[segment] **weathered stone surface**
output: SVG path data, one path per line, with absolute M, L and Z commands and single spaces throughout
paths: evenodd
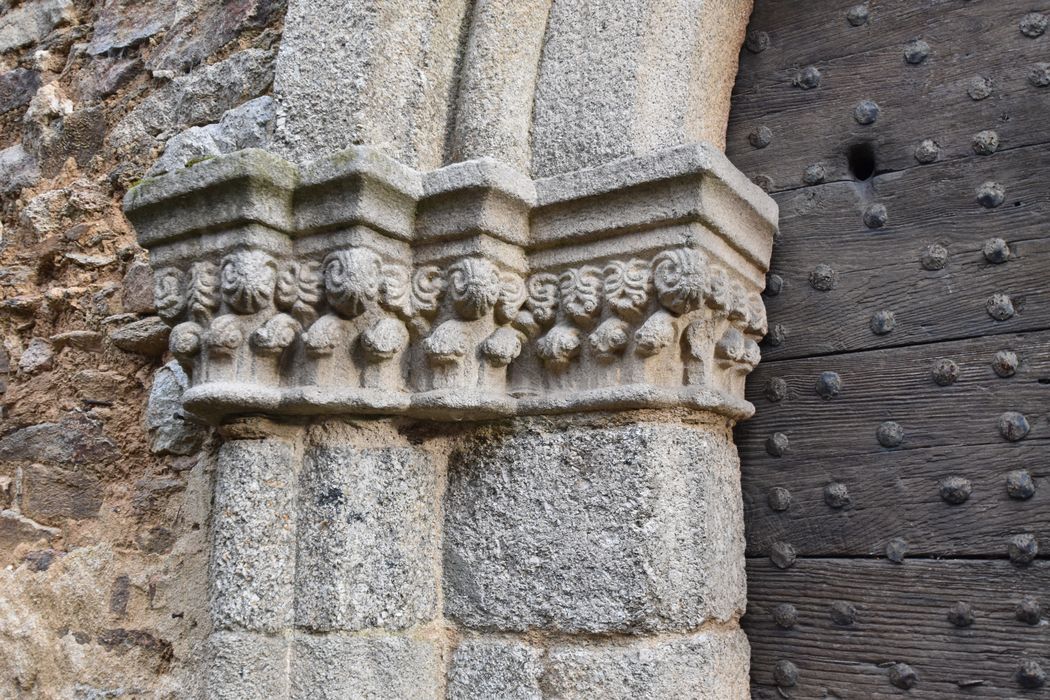
M 127 575 L 121 575 L 114 579 L 110 594 L 109 611 L 119 616 L 125 616 L 127 612 L 127 607 L 130 597 L 131 592 L 130 587 L 130 577 Z
M 275 700 L 288 697 L 289 680 L 288 667 L 291 650 L 289 641 L 282 637 L 272 637 L 259 634 L 232 632 L 215 632 L 208 641 L 207 659 L 202 686 L 202 697 L 206 700 L 243 700 L 269 698 Z
M 154 374 L 153 383 L 146 409 L 145 421 L 150 437 L 150 446 L 152 451 L 158 454 L 187 455 L 192 454 L 199 449 L 206 435 L 206 428 L 194 420 L 182 410 L 182 395 L 188 385 L 188 379 L 184 371 L 177 362 L 173 361 L 158 369 Z
M 108 97 L 132 80 L 142 69 L 142 61 L 138 58 L 111 58 L 97 57 L 88 64 L 75 85 L 75 95 L 78 101 L 90 103 Z
M 274 112 L 273 99 L 267 95 L 249 101 L 225 113 L 219 122 L 201 127 L 193 127 L 171 138 L 166 144 L 164 153 L 150 169 L 147 174 L 153 176 L 185 167 L 194 161 L 247 148 L 262 148 L 269 144 Z
M 544 696 L 541 686 L 544 649 L 518 641 L 482 638 L 463 641 L 454 652 L 449 670 L 447 699 L 452 700 L 487 700 L 498 697 L 504 700 L 541 700 Z
M 19 143 L 0 151 L 0 194 L 7 194 L 35 184 L 39 179 L 40 173 L 37 161 Z
M 532 140 L 532 175 L 545 176 L 611 161 L 626 156 L 699 140 L 724 145 L 730 95 L 736 71 L 735 57 L 742 43 L 752 0 L 701 3 L 679 0 L 663 3 L 634 0 L 612 3 L 599 0 L 552 5 L 536 89 Z
M 128 267 L 123 278 L 122 289 L 122 304 L 124 312 L 137 313 L 156 313 L 153 291 L 153 274 L 152 269 L 148 263 L 140 261 L 134 261 Z
M 296 594 L 296 625 L 321 630 L 353 630 L 375 627 L 401 629 L 429 620 L 435 616 L 438 584 L 435 573 L 439 556 L 437 530 L 437 479 L 434 465 L 426 453 L 415 447 L 398 447 L 392 433 L 386 436 L 392 446 L 359 448 L 327 439 L 307 452 L 300 484 Z
M 170 89 L 171 77 L 145 75 L 142 62 L 156 54 L 164 33 L 92 56 L 87 50 L 106 0 L 69 1 L 0 0 L 0 46 L 0 102 L 0 337 L 3 341 L 0 381 L 4 400 L 0 424 L 0 699 L 30 697 L 85 700 L 121 697 L 197 698 L 194 688 L 204 669 L 196 663 L 209 628 L 207 584 L 213 455 L 175 459 L 150 454 L 143 413 L 156 358 L 166 347 L 167 326 L 152 327 L 153 358 L 121 354 L 104 335 L 136 318 L 113 319 L 123 313 L 122 267 L 143 254 L 119 209 L 119 197 L 148 167 L 163 142 L 161 133 L 145 147 L 117 153 L 100 146 L 100 136 L 156 92 Z M 34 338 L 52 341 L 52 370 L 21 373 L 17 364 Z M 243 47 L 272 45 L 279 39 L 280 22 L 224 49 L 221 59 Z M 118 12 L 150 22 L 158 2 L 122 2 Z M 176 469 L 185 486 L 173 494 L 165 483 Z M 240 0 L 210 3 L 233 14 Z M 177 0 L 186 12 L 205 3 L 195 0 Z M 49 86 L 38 105 L 24 120 L 32 99 Z M 189 30 L 205 39 L 210 27 L 198 26 Z M 220 90 L 203 89 L 199 106 Z M 220 119 L 229 104 L 203 123 Z M 93 516 L 100 490 L 106 497 Z M 153 299 L 149 287 L 141 301 Z
M 102 268 L 107 267 L 116 263 L 116 257 L 108 255 L 96 255 L 86 254 L 74 251 L 63 254 L 63 258 L 77 266 L 87 270 L 96 270 Z
M 19 371 L 29 374 L 53 369 L 54 352 L 51 342 L 42 338 L 34 338 L 23 352 L 19 360 Z
M 371 700 L 402 700 L 408 698 L 439 698 L 443 682 L 444 666 L 439 638 L 399 636 L 384 634 L 353 635 L 328 634 L 319 636 L 301 635 L 296 636 L 291 674 L 291 697 L 324 700 L 342 700 L 346 698 L 359 698 Z
M 103 431 L 101 424 L 83 414 L 73 413 L 65 416 L 57 423 L 42 423 L 17 430 L 0 439 L 0 459 L 4 460 L 33 462 L 71 467 L 89 464 L 96 467 L 109 463 L 120 455 L 117 446 Z
M 153 580 L 158 594 L 151 604 L 159 612 L 146 623 L 133 602 L 129 605 L 127 618 L 118 623 L 109 612 L 110 593 L 115 569 L 124 569 L 125 563 L 109 545 L 91 545 L 72 548 L 66 553 L 55 552 L 47 565 L 48 551 L 29 551 L 24 565 L 0 570 L 0 697 L 15 698 L 36 695 L 42 697 L 83 700 L 139 695 L 170 695 L 162 690 L 164 675 L 171 669 L 175 647 L 171 642 L 177 625 L 166 624 L 164 618 L 171 616 L 168 577 L 160 573 Z M 146 572 L 142 572 L 134 583 L 145 585 Z M 132 602 L 140 592 L 134 584 L 131 589 Z M 181 684 L 188 692 L 192 686 Z
M 63 554 L 52 549 L 41 549 L 27 553 L 23 560 L 30 571 L 37 572 L 47 571 L 55 560 Z
M 454 156 L 500 157 L 536 176 L 556 174 L 662 148 L 703 140 L 722 146 L 737 56 L 752 3 L 748 0 L 704 4 L 680 0 L 654 5 L 643 0 L 615 3 L 595 1 L 552 5 L 548 0 L 513 2 L 488 0 L 476 4 L 464 23 L 464 3 L 427 0 L 402 0 L 396 4 L 320 2 L 292 2 L 288 11 L 275 84 L 279 115 L 276 145 L 290 159 L 303 163 L 356 143 L 371 144 L 412 167 L 434 167 L 443 156 L 440 136 L 452 114 Z M 456 83 L 455 60 L 449 60 L 450 46 L 463 40 L 466 46 Z
M 157 138 L 167 138 L 175 132 L 193 126 L 218 121 L 226 111 L 264 93 L 273 81 L 273 53 L 258 49 L 249 49 L 234 54 L 225 60 L 199 68 L 187 75 L 177 77 L 169 84 L 153 93 L 119 122 L 109 134 L 109 143 L 119 152 L 133 152 L 137 148 L 152 149 Z
M 169 497 L 185 489 L 185 482 L 178 478 L 148 477 L 135 481 L 133 489 L 131 503 L 134 510 L 141 513 L 156 508 L 158 504 L 162 503 Z
M 202 62 L 239 35 L 245 29 L 265 26 L 284 11 L 286 0 L 196 0 L 193 12 L 181 8 L 176 21 L 147 60 L 146 65 L 148 69 L 184 71 Z
M 20 227 L 25 231 L 24 240 L 35 243 L 51 235 L 63 233 L 89 215 L 98 215 L 109 203 L 108 194 L 103 191 L 96 182 L 80 179 L 73 182 L 70 186 L 45 191 L 29 200 L 21 212 L 19 219 Z
M 340 0 L 295 0 L 289 5 L 278 59 L 274 93 L 278 103 L 277 149 L 295 162 L 307 162 L 355 144 L 373 144 L 410 167 L 434 168 L 442 165 L 446 130 L 456 81 L 456 62 L 468 3 L 463 0 L 369 0 L 349 4 Z
M 110 338 L 117 347 L 125 351 L 151 356 L 159 356 L 167 349 L 170 327 L 158 317 L 152 316 L 129 323 L 116 329 L 110 333 Z
M 528 139 L 533 116 L 533 97 L 551 0 L 484 0 L 475 3 L 472 25 L 462 65 L 452 146 L 453 161 L 490 157 L 503 161 L 522 172 L 530 172 L 531 146 Z
M 56 351 L 61 351 L 63 348 L 70 347 L 87 352 L 97 352 L 101 350 L 101 341 L 102 337 L 100 333 L 95 331 L 80 329 L 62 332 L 51 336 L 49 340 Z
M 111 402 L 115 396 L 119 395 L 128 380 L 125 374 L 110 370 L 101 370 L 89 368 L 77 371 L 73 376 L 76 394 L 88 400 L 99 402 Z
M 116 627 L 102 630 L 96 637 L 96 641 L 103 649 L 119 654 L 125 654 L 133 650 L 138 650 L 161 659 L 170 659 L 172 651 L 170 642 L 160 638 L 151 630 Z
M 450 460 L 445 529 L 444 580 L 446 613 L 475 629 L 525 630 L 539 628 L 570 632 L 632 632 L 694 628 L 708 619 L 729 620 L 744 607 L 743 531 L 738 462 L 728 431 L 722 427 L 642 424 L 614 428 L 570 427 L 550 433 L 527 430 L 497 436 L 454 453 Z
M 136 46 L 167 29 L 175 19 L 178 8 L 178 0 L 106 0 L 98 12 L 91 40 L 87 47 L 87 52 L 95 56 Z
M 714 631 L 676 638 L 663 638 L 653 643 L 641 642 L 621 646 L 615 645 L 568 643 L 552 647 L 546 656 L 543 680 L 544 696 L 568 700 L 588 700 L 598 697 L 604 700 L 663 700 L 667 699 L 712 700 L 745 700 L 750 698 L 748 670 L 749 646 L 743 631 Z
M 10 510 L 0 510 L 0 568 L 17 563 L 17 548 L 21 545 L 26 545 L 49 541 L 60 533 L 58 530 L 40 525 L 20 514 Z
M 9 476 L 0 476 L 0 510 L 5 510 L 11 507 L 14 500 L 14 479 Z
M 94 106 L 74 111 L 64 116 L 36 136 L 34 153 L 45 176 L 52 175 L 59 171 L 70 157 L 79 165 L 86 166 L 100 149 L 105 137 L 107 125 L 103 106 Z M 27 128 L 25 132 L 26 139 L 25 143 L 29 144 L 33 132 Z
M 742 700 L 749 698 L 748 671 L 749 646 L 742 631 L 715 631 L 619 644 L 586 641 L 557 643 L 547 648 L 514 639 L 484 637 L 465 641 L 454 652 L 449 673 L 448 698 L 452 700 L 486 700 L 499 697 L 509 700 L 538 700 L 542 698 L 624 700 Z
M 52 82 L 39 89 L 30 100 L 29 105 L 22 118 L 23 126 L 23 147 L 40 161 L 54 149 L 54 145 L 61 139 L 63 120 L 74 112 L 74 105 L 57 82 Z
M 241 629 L 271 633 L 291 628 L 294 610 L 295 520 L 296 455 L 292 445 L 280 439 L 238 439 L 225 442 L 219 450 L 214 505 L 211 613 L 216 629 Z
M 136 537 L 136 543 L 143 552 L 154 554 L 166 554 L 170 552 L 174 546 L 176 541 L 175 534 L 170 529 L 163 527 L 153 527 L 144 532 L 139 533 Z
M 75 16 L 72 0 L 31 0 L 14 9 L 0 14 L 0 54 L 38 42 L 61 23 L 71 21 Z
M 23 473 L 21 505 L 23 513 L 41 523 L 57 525 L 65 518 L 83 519 L 97 516 L 102 504 L 103 492 L 98 479 L 87 473 L 34 464 L 25 468 Z
M 0 74 L 0 115 L 28 104 L 41 85 L 40 75 L 38 71 L 18 67 Z

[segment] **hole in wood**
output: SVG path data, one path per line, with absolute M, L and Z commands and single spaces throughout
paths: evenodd
M 875 152 L 873 146 L 869 143 L 859 143 L 850 147 L 847 155 L 849 171 L 857 181 L 867 181 L 875 174 L 876 165 Z

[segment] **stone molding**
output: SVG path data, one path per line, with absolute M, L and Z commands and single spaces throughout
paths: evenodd
M 739 420 L 753 409 L 743 398 L 743 380 L 759 360 L 758 342 L 767 328 L 761 295 L 776 225 L 776 204 L 709 145 L 696 143 L 535 181 L 492 158 L 463 162 L 421 174 L 368 147 L 357 147 L 299 168 L 266 151 L 250 150 L 211 159 L 138 185 L 126 195 L 124 206 L 154 264 L 157 309 L 172 328 L 169 347 L 193 379 L 183 399 L 186 408 L 211 420 L 248 412 L 275 415 L 346 414 L 407 415 L 446 420 L 631 408 L 686 407 L 713 411 Z

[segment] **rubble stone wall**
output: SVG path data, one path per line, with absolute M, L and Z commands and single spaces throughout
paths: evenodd
M 176 365 L 163 370 L 168 331 L 156 316 L 151 267 L 119 205 L 129 186 L 167 163 L 260 144 L 269 129 L 274 61 L 285 9 L 282 0 L 105 0 L 0 1 L 0 367 L 3 395 L 0 434 L 0 698 L 185 697 L 191 685 L 194 654 L 209 628 L 206 602 L 213 438 L 208 430 L 179 418 L 177 397 L 186 377 Z

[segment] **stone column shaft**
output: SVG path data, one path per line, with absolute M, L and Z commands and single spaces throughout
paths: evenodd
M 672 414 L 597 416 L 548 422 L 520 421 L 510 430 L 478 429 L 451 454 L 446 510 L 444 576 L 446 615 L 458 624 L 462 638 L 451 661 L 449 697 L 480 700 L 488 697 L 747 698 L 747 643 L 736 623 L 744 608 L 743 527 L 738 463 L 725 420 L 704 421 Z
M 366 428 L 336 421 L 304 429 L 256 420 L 239 420 L 222 427 L 225 441 L 219 449 L 213 532 L 211 659 L 204 685 L 204 698 L 257 698 L 438 697 L 443 683 L 443 634 L 434 624 L 437 616 L 439 516 L 436 469 L 427 452 L 407 444 L 386 421 L 369 422 Z

